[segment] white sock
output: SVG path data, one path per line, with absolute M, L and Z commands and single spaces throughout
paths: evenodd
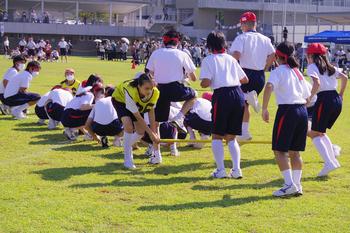
M 132 134 L 131 141 L 131 145 L 133 145 L 141 139 L 144 135 L 141 135 L 135 132 L 135 133 Z
M 321 138 L 324 143 L 326 146 L 331 159 L 333 162 L 334 164 L 336 160 L 336 159 L 333 148 L 333 145 L 329 137 L 326 134 Z
M 290 185 L 294 184 L 293 183 L 292 173 L 291 169 L 287 169 L 287 170 L 282 171 L 282 174 L 284 178 L 285 184 Z
M 334 163 L 333 163 L 327 148 L 326 144 L 323 142 L 322 137 L 316 137 L 312 140 L 314 144 L 320 155 L 324 161 L 326 166 L 335 166 Z
M 25 104 L 18 106 L 17 110 L 21 112 L 28 108 L 29 106 L 29 104 L 25 103 L 27 104 Z
M 161 153 L 160 149 L 154 149 L 154 156 L 157 157 L 161 157 Z
M 240 161 L 241 157 L 240 152 L 240 148 L 238 143 L 236 139 L 233 140 L 228 143 L 228 145 L 231 156 L 233 164 L 233 169 L 235 170 L 239 170 L 240 168 Z
M 170 143 L 170 147 L 171 151 L 176 151 L 177 149 L 177 144 L 176 143 L 172 143 L 171 145 Z
M 196 138 L 195 133 L 193 129 L 191 127 L 187 126 L 187 129 L 191 140 L 197 139 Z
M 133 160 L 132 147 L 133 144 L 130 142 L 132 142 L 133 134 L 125 132 L 124 133 L 123 147 L 124 149 L 124 164 L 130 165 L 133 164 Z
M 292 170 L 292 176 L 294 184 L 298 185 L 299 187 L 301 184 L 302 170 Z
M 217 167 L 218 170 L 222 170 L 225 169 L 224 162 L 224 150 L 222 140 L 219 140 L 216 139 L 212 140 L 212 149 L 216 163 Z
M 243 122 L 242 125 L 242 135 L 246 135 L 249 134 L 249 122 Z

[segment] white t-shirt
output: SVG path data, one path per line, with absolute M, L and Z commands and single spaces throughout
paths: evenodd
M 4 98 L 7 98 L 11 96 L 16 95 L 19 91 L 20 88 L 29 88 L 30 81 L 32 80 L 32 76 L 28 71 L 24 71 L 20 73 L 19 73 L 13 77 L 9 80 L 4 92 Z
M 93 119 L 96 123 L 104 125 L 108 125 L 109 124 L 113 121 L 119 118 L 114 107 L 112 103 L 112 97 L 105 97 L 107 98 L 103 98 L 96 102 L 95 106 L 94 107 L 90 113 L 89 118 Z
M 320 80 L 320 87 L 319 92 L 324 91 L 336 90 L 337 88 L 338 83 L 337 79 L 339 76 L 341 72 L 341 69 L 336 67 L 334 67 L 336 71 L 332 76 L 328 76 L 327 71 L 322 75 L 320 73 L 316 65 L 314 64 L 309 64 L 307 68 L 307 74 L 309 77 L 313 77 Z
M 303 79 L 301 81 L 295 71 L 286 65 L 281 65 L 270 73 L 270 77 L 268 82 L 273 85 L 273 90 L 276 96 L 276 101 L 278 105 L 283 104 L 305 104 L 308 97 L 312 95 L 307 85 L 307 81 L 303 78 L 301 72 L 300 75 Z
M 246 75 L 238 63 L 237 60 L 227 53 L 221 54 L 212 54 L 208 56 L 203 59 L 201 69 L 200 76 L 200 80 L 207 79 L 211 80 L 211 89 L 217 89 L 223 87 L 227 87 L 240 86 L 240 80 L 247 76 Z
M 5 40 L 4 43 L 3 43 L 5 47 L 9 47 L 10 42 L 8 41 L 10 40 Z
M 19 42 L 19 46 L 26 46 L 27 44 L 28 43 L 24 40 L 22 40 Z
M 154 51 L 149 59 L 148 63 L 146 68 L 153 72 L 154 72 L 154 77 L 156 82 L 161 84 L 172 83 L 170 82 L 180 81 L 184 79 L 183 70 L 184 69 L 186 74 L 194 72 L 196 68 L 191 58 L 184 52 L 178 49 L 172 48 L 161 48 Z
M 50 92 L 48 99 L 51 99 L 53 103 L 56 103 L 64 107 L 73 99 L 73 95 L 70 92 L 63 89 L 55 89 L 51 91 Z
M 44 106 L 48 99 L 48 97 L 50 93 L 50 91 L 46 93 L 42 96 L 41 97 L 37 103 L 36 105 L 39 107 L 44 107 Z
M 62 49 L 66 49 L 68 44 L 66 41 L 60 41 L 58 44 L 59 48 Z
M 27 44 L 27 48 L 30 49 L 35 49 L 36 47 L 36 43 L 33 41 L 29 41 Z
M 246 32 L 236 37 L 231 46 L 228 53 L 233 54 L 235 51 L 240 52 L 241 56 L 239 60 L 241 67 L 254 70 L 264 70 L 266 64 L 266 60 L 269 55 L 275 52 L 275 50 L 269 38 L 257 32 Z
M 206 99 L 202 98 L 197 98 L 195 103 L 190 111 L 190 112 L 195 113 L 202 119 L 206 121 L 211 121 L 211 111 L 212 107 L 211 102 Z
M 90 92 L 88 92 L 84 95 L 80 96 L 76 96 L 66 105 L 65 109 L 70 109 L 79 110 L 82 105 L 87 104 L 92 104 L 94 99 L 94 95 Z
M 18 71 L 14 68 L 12 67 L 8 69 L 4 75 L 2 80 L 0 82 L 0 94 L 3 94 L 5 90 L 5 88 L 3 84 L 3 80 L 7 80 L 7 81 L 11 79 L 13 77 L 18 74 Z

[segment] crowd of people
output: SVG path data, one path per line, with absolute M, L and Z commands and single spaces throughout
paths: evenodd
M 35 110 L 41 124 L 48 120 L 48 129 L 54 129 L 61 123 L 64 128 L 64 135 L 71 141 L 82 135 L 88 140 L 95 140 L 104 146 L 108 146 L 108 137 L 114 137 L 114 145 L 123 147 L 124 155 L 124 166 L 129 169 L 136 169 L 133 158 L 133 148 L 137 142 L 142 141 L 148 145 L 147 153 L 150 157 L 149 163 L 154 164 L 162 163 L 161 140 L 167 138 L 173 139 L 184 138 L 189 134 L 190 139 L 195 139 L 197 130 L 202 140 L 212 138 L 211 145 L 216 167 L 211 176 L 215 178 L 226 178 L 241 179 L 243 175 L 241 167 L 241 154 L 239 141 L 250 141 L 254 137 L 250 132 L 250 105 L 257 112 L 261 112 L 262 120 L 268 123 L 270 118 L 268 109 L 271 93 L 275 93 L 278 108 L 272 134 L 272 148 L 279 168 L 284 179 L 283 187 L 273 193 L 275 197 L 298 196 L 304 194 L 301 182 L 303 164 L 300 152 L 305 150 L 308 135 L 325 163 L 318 176 L 325 176 L 341 166 L 338 160 L 341 148 L 333 144 L 326 131 L 333 126 L 341 112 L 343 98 L 348 79 L 338 67 L 332 65 L 327 57 L 327 50 L 324 45 L 317 43 L 310 44 L 306 50 L 308 64 L 307 75 L 312 79 L 310 84 L 299 70 L 294 46 L 286 41 L 279 44 L 275 48 L 268 37 L 256 32 L 256 15 L 251 12 L 245 12 L 240 19 L 242 34 L 237 37 L 229 48 L 222 32 L 216 31 L 209 33 L 206 42 L 207 56 L 201 61 L 200 84 L 202 88 L 211 88 L 214 92 L 204 92 L 200 98 L 197 92 L 186 84 L 197 80 L 195 63 L 181 45 L 181 36 L 177 31 L 171 30 L 164 34 L 162 45 L 151 53 L 145 67 L 145 71 L 128 80 L 113 86 L 104 84 L 103 77 L 93 73 L 84 81 L 80 82 L 75 79 L 75 70 L 67 69 L 64 73 L 64 80 L 43 95 L 29 92 L 30 82 L 39 75 L 41 67 L 39 62 L 31 61 L 26 65 L 26 60 L 22 55 L 13 57 L 13 66 L 7 71 L 1 84 L 0 94 L 3 112 L 12 114 L 17 119 L 23 119 L 29 106 L 36 105 Z M 227 175 L 224 162 L 224 148 L 227 144 L 232 161 L 232 168 Z M 270 75 L 269 80 L 265 83 L 265 73 L 275 62 L 276 66 Z M 179 156 L 176 143 L 171 142 L 171 155 Z M 256 97 L 263 91 L 263 102 L 261 107 Z M 201 148 L 203 144 L 191 142 L 190 147 Z M 339 91 L 337 91 L 338 79 L 342 80 Z
M 18 44 L 15 48 L 11 49 L 10 44 L 8 37 L 4 37 L 3 45 L 5 57 L 13 58 L 20 55 L 24 56 L 28 60 L 36 60 L 41 62 L 44 61 L 51 61 L 49 62 L 58 61 L 61 57 L 61 62 L 67 62 L 67 55 L 71 55 L 73 46 L 71 41 L 66 42 L 64 37 L 57 43 L 57 47 L 52 45 L 49 40 L 42 39 L 35 41 L 33 37 L 29 37 L 28 39 L 24 38 L 21 39 Z
M 17 10 L 13 12 L 13 14 L 10 18 L 8 12 L 3 10 L 0 10 L 0 22 L 9 22 L 7 21 L 18 22 L 37 23 L 50 23 L 50 17 L 48 12 L 46 11 L 45 11 L 41 14 L 42 13 L 38 14 L 35 10 L 36 9 L 32 9 L 29 11 L 23 11 L 21 12 Z

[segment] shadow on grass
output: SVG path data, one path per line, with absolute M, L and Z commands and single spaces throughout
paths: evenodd
M 19 122 L 21 123 L 17 123 L 16 126 L 19 127 L 31 127 L 35 126 L 39 128 L 40 126 L 40 128 L 44 128 L 48 126 L 45 125 L 41 126 L 34 122 Z
M 46 132 L 49 130 L 45 127 L 35 126 L 37 127 L 24 127 L 14 128 L 13 130 L 17 131 L 30 132 Z
M 265 165 L 270 164 L 275 165 L 276 163 L 274 159 L 266 159 L 250 160 L 245 160 L 245 159 L 241 161 L 241 167 L 244 168 L 255 166 Z
M 283 179 L 277 179 L 266 183 L 262 183 L 246 184 L 235 184 L 227 186 L 221 187 L 215 186 L 211 186 L 197 185 L 192 187 L 192 190 L 209 191 L 225 190 L 240 189 L 261 189 L 271 187 L 279 187 L 283 185 Z
M 105 150 L 101 146 L 89 144 L 82 144 L 82 142 L 77 141 L 79 142 L 67 142 L 71 144 L 67 145 L 57 148 L 53 148 L 54 151 L 74 152 L 81 152 L 96 151 Z
M 41 134 L 39 135 L 33 136 L 32 139 L 41 139 L 38 141 L 33 141 L 29 142 L 29 144 L 34 145 L 48 145 L 67 144 L 71 143 L 67 140 L 65 138 L 62 134 Z
M 42 179 L 47 180 L 56 181 L 60 181 L 68 179 L 73 176 L 77 176 L 94 173 L 97 173 L 102 175 L 111 174 L 115 171 L 123 168 L 123 164 L 111 163 L 107 163 L 107 164 L 103 166 L 91 167 L 70 167 L 56 168 L 52 168 L 36 171 L 32 173 L 41 175 Z
M 193 202 L 171 205 L 160 205 L 142 206 L 138 208 L 138 210 L 143 211 L 172 211 L 185 210 L 200 209 L 209 208 L 222 207 L 222 208 L 242 205 L 247 204 L 258 201 L 262 201 L 276 199 L 272 196 L 253 196 L 238 198 L 232 198 L 228 195 L 224 195 L 222 199 L 220 200 L 215 201 Z
M 204 177 L 173 177 L 169 178 L 155 179 L 140 178 L 140 179 L 135 181 L 115 180 L 109 183 L 98 183 L 82 184 L 78 184 L 70 186 L 72 188 L 89 188 L 104 187 L 108 186 L 123 187 L 133 187 L 152 186 L 156 186 L 169 185 L 183 183 L 194 183 L 199 181 L 208 180 L 208 178 Z

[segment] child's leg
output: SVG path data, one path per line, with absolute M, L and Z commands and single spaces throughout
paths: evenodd
M 324 134 L 320 132 L 313 131 L 310 133 L 312 140 L 322 159 L 323 159 L 325 163 L 325 167 L 336 167 L 336 166 L 332 160 L 331 155 L 329 152 L 329 150 L 327 147 L 327 143 L 325 139 L 324 141 Z
M 223 141 L 224 136 L 213 134 L 212 147 L 212 149 L 217 168 L 216 172 L 221 172 L 226 174 L 225 170 L 224 159 L 224 152 Z M 213 174 L 214 178 L 216 174 L 214 174 L 215 172 Z
M 297 151 L 289 151 L 289 155 L 291 163 L 292 171 L 292 175 L 294 184 L 298 187 L 299 191 L 301 191 L 301 184 L 302 168 L 303 162 L 299 152 Z
M 133 132 L 134 130 L 132 121 L 130 117 L 122 117 L 121 120 L 123 124 L 124 128 L 124 137 L 123 141 L 124 155 L 124 166 L 127 168 L 131 168 L 129 169 L 135 168 L 133 161 L 132 146 L 133 136 Z
M 293 184 L 292 173 L 289 163 L 288 154 L 287 152 L 275 151 L 274 152 L 276 161 L 282 174 L 283 175 L 285 184 L 289 186 Z
M 240 158 L 241 160 L 240 148 L 235 135 L 226 135 L 226 140 L 228 145 L 232 160 L 233 166 L 232 165 L 233 170 L 240 170 Z
M 326 146 L 331 159 L 336 166 L 339 167 L 340 167 L 339 161 L 337 159 L 335 155 L 333 145 L 330 139 L 327 134 L 324 134 L 323 141 L 324 142 Z

